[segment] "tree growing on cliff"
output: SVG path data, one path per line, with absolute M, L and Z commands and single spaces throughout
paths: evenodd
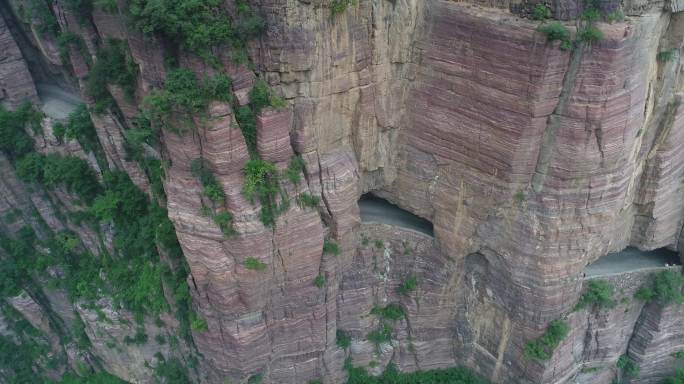
M 558 319 L 551 321 L 544 334 L 538 338 L 527 343 L 524 349 L 524 356 L 529 359 L 540 360 L 547 360 L 552 356 L 553 352 L 568 334 L 570 330 L 569 325 L 563 321 Z
M 614 292 L 614 286 L 611 284 L 603 280 L 590 280 L 587 285 L 588 285 L 587 290 L 582 295 L 574 309 L 577 310 L 590 306 L 602 309 L 607 308 L 611 308 L 615 306 L 615 302 L 613 298 Z
M 684 278 L 679 271 L 670 270 L 666 270 L 653 275 L 649 280 L 641 286 L 635 294 L 635 298 L 648 302 L 653 301 L 662 306 L 667 306 L 674 303 L 684 303 Z

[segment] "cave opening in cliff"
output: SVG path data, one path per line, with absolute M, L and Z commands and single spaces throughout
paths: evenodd
M 681 266 L 681 260 L 678 252 L 673 251 L 666 248 L 661 248 L 649 251 L 643 251 L 633 247 L 628 247 L 619 252 L 613 252 L 601 257 L 597 260 L 586 267 L 584 277 L 594 277 L 605 276 L 636 271 L 641 270 L 657 268 L 664 268 L 676 266 Z
M 362 222 L 367 223 L 379 223 L 396 226 L 420 232 L 434 237 L 433 223 L 428 220 L 418 216 L 393 204 L 386 200 L 371 193 L 365 193 L 359 201 L 360 214 Z

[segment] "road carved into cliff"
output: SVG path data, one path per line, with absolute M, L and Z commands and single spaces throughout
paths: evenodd
M 433 227 L 432 223 L 394 205 L 383 199 L 370 195 L 364 195 L 359 201 L 360 214 L 362 222 L 367 223 L 378 223 L 397 226 L 416 231 L 426 234 L 430 236 L 434 236 Z
M 665 268 L 668 266 L 676 266 L 680 264 L 679 255 L 675 252 L 664 249 L 659 249 L 651 251 L 642 251 L 633 247 L 628 247 L 622 251 L 608 254 L 600 258 L 585 269 L 585 278 L 592 278 L 632 272 L 641 270 Z
M 38 84 L 37 87 L 38 92 L 41 103 L 41 110 L 48 116 L 57 119 L 66 119 L 79 105 L 84 103 L 78 95 L 55 85 L 47 84 Z

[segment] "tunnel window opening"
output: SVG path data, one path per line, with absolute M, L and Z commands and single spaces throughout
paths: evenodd
M 433 223 L 393 204 L 386 200 L 369 193 L 365 193 L 359 201 L 360 214 L 362 223 L 378 223 L 396 226 L 420 232 L 434 237 Z
M 584 277 L 598 277 L 630 272 L 646 269 L 663 268 L 677 266 L 681 266 L 681 260 L 678 253 L 665 248 L 661 248 L 649 251 L 643 251 L 633 247 L 628 247 L 619 252 L 610 253 L 600 258 L 585 268 Z

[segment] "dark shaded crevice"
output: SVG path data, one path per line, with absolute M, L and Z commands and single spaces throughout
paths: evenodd
M 52 65 L 45 60 L 37 47 L 35 47 L 27 31 L 23 28 L 23 24 L 7 1 L 0 1 L 0 15 L 7 25 L 9 31 L 20 50 L 21 54 L 26 62 L 29 71 L 35 83 L 45 83 L 54 84 L 74 91 L 78 91 L 78 86 L 71 78 L 64 68 L 59 67 Z

